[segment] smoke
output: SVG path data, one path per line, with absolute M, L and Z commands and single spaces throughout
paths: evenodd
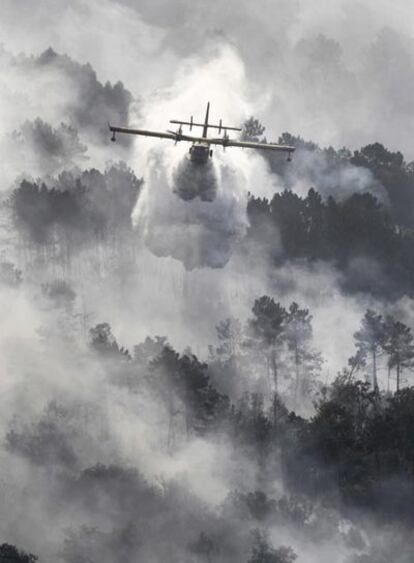
M 34 177 L 59 173 L 65 168 L 83 165 L 86 158 L 88 163 L 103 166 L 107 159 L 105 152 L 109 140 L 108 122 L 127 123 L 132 96 L 119 81 L 113 85 L 109 82 L 102 84 L 90 65 L 78 63 L 66 55 L 57 54 L 51 47 L 38 56 L 15 55 L 0 46 L 0 63 L 2 70 L 2 79 L 0 85 L 2 103 L 0 116 L 3 124 L 0 144 L 3 153 L 9 155 L 1 162 L 1 191 L 7 190 L 16 177 L 30 174 Z M 122 139 L 114 154 L 126 156 L 130 139 Z
M 19 116 L 50 119 L 53 125 L 57 122 L 67 120 L 71 126 L 86 134 L 90 141 L 101 141 L 107 137 L 107 121 L 126 123 L 132 96 L 119 81 L 113 85 L 109 82 L 102 84 L 97 78 L 96 73 L 89 64 L 81 64 L 73 60 L 67 55 L 58 54 L 50 47 L 38 56 L 26 56 L 22 54 L 17 57 L 7 52 L 3 46 L 1 53 L 2 68 L 8 75 L 4 85 L 6 89 L 4 97 L 5 130 L 11 125 L 19 126 Z M 17 100 L 12 89 L 16 89 L 19 94 Z M 43 96 L 46 91 L 48 96 Z M 12 112 L 7 111 L 11 108 Z
M 12 174 L 16 175 L 19 171 L 22 175 L 29 170 L 33 176 L 50 175 L 61 172 L 65 169 L 81 165 L 87 160 L 87 147 L 80 142 L 77 130 L 70 126 L 62 123 L 55 129 L 39 118 L 34 121 L 25 121 L 20 128 L 7 137 L 3 138 L 3 149 L 8 155 L 8 165 L 12 167 Z
M 227 264 L 237 243 L 243 238 L 247 227 L 246 209 L 248 192 L 261 159 L 258 155 L 234 155 L 219 149 L 213 153 L 213 161 L 204 166 L 193 163 L 184 156 L 185 147 L 169 146 L 163 141 L 151 141 L 145 139 L 139 141 L 138 161 L 146 172 L 144 176 L 144 188 L 134 213 L 135 224 L 149 249 L 158 256 L 171 256 L 183 262 L 187 269 L 206 266 L 217 268 Z M 210 47 L 207 58 L 199 57 L 190 58 L 183 69 L 179 70 L 172 87 L 158 92 L 155 100 L 143 107 L 142 112 L 149 127 L 162 129 L 161 118 L 165 119 L 164 124 L 175 115 L 186 115 L 194 108 L 194 114 L 201 109 L 196 107 L 198 101 L 197 92 L 204 91 L 208 93 L 214 108 L 214 103 L 223 110 L 223 122 L 238 125 L 243 118 L 253 107 L 252 103 L 242 97 L 245 90 L 245 77 L 243 63 L 234 50 L 224 45 Z M 273 182 L 268 175 L 261 188 L 271 191 Z M 215 112 L 211 119 L 217 119 Z M 238 100 L 237 106 L 232 102 Z
M 206 267 L 220 268 L 226 265 L 231 256 L 234 245 L 243 237 L 247 224 L 246 214 L 247 192 L 243 185 L 243 178 L 222 166 L 217 166 L 217 181 L 213 168 L 201 169 L 195 177 L 183 177 L 182 170 L 188 167 L 187 163 L 179 163 L 177 171 L 170 186 L 166 174 L 167 167 L 157 159 L 153 161 L 155 170 L 151 171 L 145 183 L 144 192 L 140 198 L 135 213 L 136 228 L 142 233 L 147 246 L 156 256 L 171 256 L 181 261 L 188 270 L 197 267 Z M 198 191 L 198 200 L 188 201 L 189 190 Z M 210 195 L 214 192 L 218 183 L 219 188 L 213 201 L 206 199 L 206 187 Z
M 199 197 L 201 201 L 211 202 L 215 199 L 217 192 L 217 181 L 213 165 L 210 160 L 203 166 L 198 165 L 190 160 L 184 159 L 178 166 L 174 174 L 174 186 L 173 190 L 182 200 L 187 201 Z
M 248 2 L 229 1 L 224 8 L 217 0 L 205 7 L 185 0 L 166 6 L 163 0 L 156 2 L 140 2 L 139 6 L 127 0 L 122 0 L 121 4 L 133 6 L 147 23 L 157 26 L 165 32 L 164 49 L 170 49 L 182 57 L 191 52 L 202 52 L 207 41 L 226 41 L 236 48 L 245 64 L 251 91 L 259 96 L 266 92 L 266 101 L 256 116 L 266 123 L 271 132 L 288 131 L 315 139 L 323 145 L 352 146 L 367 144 L 375 139 L 394 149 L 402 149 L 413 158 L 408 132 L 412 117 L 412 102 L 407 97 L 413 82 L 412 32 L 407 23 L 412 16 L 412 5 L 404 0 L 391 15 L 386 2 L 346 2 L 342 0 L 319 2 L 317 10 L 301 1 L 292 6 L 281 0 L 262 0 L 259 10 Z
M 171 118 L 198 114 L 208 98 L 212 103 L 212 121 L 221 117 L 230 124 L 238 125 L 251 114 L 280 119 L 280 123 L 265 119 L 268 135 L 275 135 L 295 120 L 295 130 L 320 142 L 343 135 L 348 123 L 358 121 L 356 112 L 353 120 L 346 119 L 347 108 L 337 102 L 337 95 L 350 90 L 333 86 L 352 79 L 352 71 L 358 67 L 351 57 L 378 40 L 376 34 L 384 23 L 384 6 L 373 12 L 368 7 L 342 5 L 344 18 L 354 22 L 358 13 L 366 26 L 366 33 L 361 33 L 362 22 L 353 28 L 353 46 L 334 21 L 337 8 L 318 9 L 317 17 L 303 4 L 294 7 L 266 2 L 259 12 L 243 2 L 236 18 L 233 7 L 214 11 L 181 1 L 175 7 L 141 2 L 137 18 L 133 6 L 100 4 L 85 8 L 80 1 L 71 5 L 72 24 L 67 26 L 58 7 L 41 2 L 35 18 L 45 31 L 42 36 L 25 28 L 25 37 L 11 37 L 10 30 L 18 14 L 13 4 L 7 4 L 3 21 L 7 48 L 45 51 L 44 56 L 16 56 L 3 49 L 2 63 L 7 71 L 3 86 L 14 91 L 9 130 L 15 130 L 19 120 L 16 114 L 35 121 L 38 116 L 54 125 L 51 138 L 58 136 L 62 116 L 79 129 L 79 142 L 83 144 L 82 135 L 98 138 L 108 113 L 115 112 L 111 119 L 163 130 Z M 239 316 L 246 316 L 254 291 L 280 293 L 280 286 L 271 287 L 267 280 L 268 267 L 261 261 L 252 283 L 250 268 L 240 268 L 240 259 L 233 255 L 247 228 L 245 205 L 248 191 L 266 197 L 284 186 L 279 178 L 270 175 L 266 161 L 259 155 L 229 149 L 224 155 L 219 148 L 213 156 L 213 169 L 194 183 L 182 181 L 189 164 L 184 158 L 185 148 L 179 144 L 174 147 L 144 138 L 133 141 L 136 150 L 129 160 L 138 176 L 145 175 L 145 183 L 134 214 L 137 236 L 132 243 L 139 254 L 141 240 L 157 256 L 167 257 L 160 263 L 144 252 L 138 276 L 132 277 L 143 297 L 136 306 L 129 304 L 120 311 L 111 312 L 110 318 L 128 343 L 132 340 L 127 327 L 135 327 L 134 317 L 143 305 L 150 318 L 147 285 L 151 278 L 163 276 L 156 293 L 163 304 L 166 319 L 148 320 L 154 331 L 161 332 L 171 328 L 174 319 L 194 319 L 190 312 L 195 302 L 204 314 L 210 300 Z M 313 182 L 327 195 L 333 193 L 339 197 L 352 185 L 352 190 L 377 189 L 368 171 L 345 168 L 332 177 L 327 170 L 324 155 L 309 156 L 298 151 L 297 159 L 284 181 L 300 192 Z M 332 102 L 316 104 L 316 109 L 324 114 L 330 127 L 310 126 L 306 111 L 299 111 L 297 101 L 307 99 L 302 93 L 312 89 L 313 81 L 326 75 L 332 82 L 324 80 L 318 91 Z M 144 104 L 137 110 L 128 103 L 127 89 L 103 86 L 106 76 L 116 79 L 121 76 L 134 86 L 134 95 L 145 93 Z M 30 170 L 32 174 L 49 173 L 67 165 L 46 156 L 40 144 L 36 151 L 41 153 L 40 164 Z M 223 274 L 185 272 L 167 258 L 172 257 L 191 269 L 207 266 L 215 268 L 228 267 Z M 203 201 L 200 195 L 182 202 L 178 194 L 199 193 L 200 185 L 217 192 L 213 201 Z M 86 20 L 95 32 L 101 26 L 96 43 L 101 51 L 86 42 Z M 184 304 L 173 307 L 160 297 L 164 291 L 171 291 Z M 305 89 L 296 83 L 293 92 L 289 80 L 306 80 L 298 70 L 300 61 L 309 84 Z M 91 251 L 81 257 L 94 263 L 98 271 L 102 271 L 102 261 Z M 95 145 L 88 144 L 89 163 L 102 162 L 102 156 L 97 159 Z M 132 65 L 132 49 L 125 49 L 126 37 L 134 46 L 138 40 L 137 58 Z M 271 80 L 277 79 L 279 104 L 273 104 Z M 394 21 L 401 23 L 404 13 L 402 8 L 393 14 Z M 366 107 L 371 107 L 368 88 L 362 98 Z M 283 48 L 274 49 L 275 28 Z M 211 284 L 219 289 L 209 289 L 204 309 L 202 295 Z M 317 34 L 330 32 L 336 39 L 318 38 Z M 287 65 L 293 47 L 297 63 Z M 101 312 L 97 297 L 86 297 Z M 111 17 L 118 23 L 109 33 L 108 24 Z M 87 63 L 86 54 L 98 70 L 98 76 Z M 198 327 L 199 335 L 211 334 L 210 329 Z M 381 120 L 369 119 L 370 126 L 380 127 Z M 218 311 L 205 319 L 214 325 Z M 68 159 L 82 165 L 69 149 Z M 281 64 L 283 72 L 275 72 L 271 64 Z M 175 341 L 184 342 L 187 335 L 178 334 Z M 359 145 L 364 131 L 359 131 L 355 140 Z M 118 144 L 110 144 L 110 155 L 117 150 Z M 140 68 L 139 61 L 144 52 L 146 64 Z M 248 42 L 242 40 L 250 33 L 255 40 Z M 124 265 L 122 270 L 132 276 L 131 268 Z M 30 82 L 22 71 L 22 67 L 30 72 Z M 115 28 L 126 30 L 122 39 Z M 108 157 L 108 144 L 100 154 Z M 126 56 L 119 57 L 120 43 Z M 68 52 L 69 56 L 57 54 L 59 49 Z M 334 108 L 346 113 L 339 118 Z M 103 200 L 98 207 L 113 205 Z M 144 336 L 141 328 L 135 328 L 135 333 Z M 154 73 L 162 64 L 164 73 Z M 47 105 L 42 92 L 48 90 Z M 230 306 L 235 294 L 237 306 Z M 205 100 L 200 100 L 200 92 L 205 93 Z M 28 4 L 20 2 L 20 11 Z M 405 42 L 401 34 L 396 41 Z M 83 16 L 83 25 L 76 26 Z M 74 61 L 74 54 L 83 64 Z
M 275 135 L 285 130 L 314 139 L 322 145 L 357 146 L 379 140 L 392 149 L 401 149 L 412 159 L 410 136 L 413 102 L 407 93 L 411 91 L 413 78 L 412 31 L 409 25 L 412 15 L 412 6 L 408 0 L 402 0 L 392 12 L 386 2 L 351 2 L 322 0 L 315 9 L 302 0 L 291 5 L 282 0 L 261 0 L 259 11 L 247 1 L 232 0 L 224 7 L 217 0 L 204 6 L 187 0 L 134 2 L 127 0 L 85 3 L 77 0 L 69 6 L 47 0 L 39 2 L 35 13 L 23 23 L 20 16 L 30 10 L 30 2 L 6 0 L 3 6 L 1 28 L 3 40 L 16 53 L 21 51 L 42 52 L 51 45 L 83 63 L 90 62 L 100 77 L 109 76 L 128 84 L 135 93 L 147 96 L 171 83 L 177 68 L 182 67 L 189 56 L 203 55 L 207 43 L 227 43 L 237 50 L 245 64 L 250 90 L 254 97 L 266 97 L 257 115 Z
M 323 144 L 358 145 L 377 140 L 410 150 L 412 60 L 407 26 L 412 8 L 406 2 L 392 12 L 385 4 L 329 2 L 311 6 L 264 0 L 259 8 L 248 1 L 203 4 L 186 1 L 92 2 L 77 0 L 68 4 L 42 0 L 33 11 L 32 2 L 5 0 L 0 26 L 6 44 L 0 55 L 3 130 L 2 191 L 16 187 L 21 198 L 11 222 L 8 206 L 2 206 L 0 289 L 0 339 L 2 408 L 0 418 L 2 479 L 1 537 L 41 556 L 42 561 L 163 561 L 208 560 L 214 554 L 219 561 L 245 561 L 252 548 L 251 529 L 268 526 L 272 545 L 292 544 L 301 561 L 349 560 L 364 552 L 385 553 L 376 529 L 358 545 L 350 545 L 353 527 L 336 511 L 288 498 L 277 460 L 272 459 L 262 473 L 255 452 L 240 446 L 226 434 L 184 437 L 186 424 L 173 388 L 160 393 L 152 373 L 117 348 L 116 341 L 130 350 L 149 335 L 165 335 L 178 351 L 190 347 L 202 360 L 207 357 L 207 344 L 215 342 L 214 326 L 229 315 L 247 321 L 255 298 L 267 293 L 287 307 L 293 299 L 313 313 L 314 343 L 324 354 L 323 378 L 328 382 L 353 352 L 352 338 L 365 307 L 381 305 L 368 295 L 343 295 L 343 279 L 331 264 L 298 262 L 275 268 L 265 249 L 246 240 L 248 193 L 267 198 L 287 186 L 302 194 L 312 184 L 326 196 L 345 197 L 350 192 L 370 190 L 382 198 L 384 193 L 368 171 L 344 164 L 332 170 L 328 152 L 298 151 L 297 158 L 284 175 L 270 173 L 281 164 L 249 151 L 215 149 L 209 165 L 198 168 L 188 160 L 186 144 L 142 138 L 108 143 L 107 121 L 164 131 L 172 118 L 200 117 L 206 103 L 212 101 L 211 120 L 238 126 L 252 114 L 264 121 L 270 139 L 287 129 Z M 100 357 L 89 345 L 89 327 L 108 322 L 112 328 L 111 350 L 116 356 Z M 373 284 L 381 274 L 370 261 L 361 265 Z M 395 305 L 411 318 L 412 302 L 406 297 Z M 123 157 L 130 167 L 105 163 Z M 398 30 L 379 33 L 385 23 Z M 266 488 L 267 502 L 254 491 Z M 401 532 L 402 541 L 409 551 L 411 541 Z M 269 241 L 276 255 L 281 242 Z M 263 518 L 257 507 L 271 507 Z M 17 176 L 33 178 L 22 186 Z M 361 263 L 349 265 L 360 273 Z
M 277 161 L 275 169 L 281 176 L 278 182 L 302 197 L 306 197 L 310 187 L 314 188 L 325 198 L 330 196 L 339 201 L 348 197 L 355 193 L 369 192 L 386 205 L 388 201 L 388 196 L 385 189 L 378 180 L 376 180 L 371 171 L 365 168 L 352 165 L 349 161 L 350 154 L 344 150 L 344 155 L 331 149 L 320 149 L 303 143 L 304 147 L 299 146 L 294 155 L 294 166 L 286 165 L 279 171 L 280 165 Z M 270 165 L 275 160 L 270 158 Z

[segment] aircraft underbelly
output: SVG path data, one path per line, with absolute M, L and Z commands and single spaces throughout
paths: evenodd
M 210 152 L 209 150 L 209 146 L 197 145 L 193 145 L 190 150 L 190 155 L 191 161 L 197 163 L 201 164 L 205 164 L 208 160 Z

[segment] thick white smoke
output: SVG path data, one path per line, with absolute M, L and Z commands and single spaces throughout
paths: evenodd
M 0 353 L 4 375 L 0 383 L 3 398 L 0 435 L 14 429 L 25 457 L 2 449 L 3 506 L 0 527 L 3 538 L 42 555 L 44 561 L 54 561 L 69 528 L 98 525 L 107 535 L 128 516 L 113 513 L 109 502 L 100 507 L 97 518 L 79 499 L 71 505 L 73 482 L 78 483 L 78 472 L 98 462 L 136 468 L 157 488 L 174 480 L 192 492 L 178 502 L 191 504 L 191 493 L 213 510 L 235 487 L 253 491 L 258 484 L 251 460 L 229 453 L 229 444 L 194 438 L 180 445 L 172 455 L 168 450 L 166 412 L 150 394 L 131 394 L 114 386 L 110 368 L 107 372 L 86 347 L 89 326 L 108 320 L 118 341 L 130 348 L 148 335 L 165 334 L 180 351 L 189 345 L 202 359 L 207 357 L 207 344 L 215 341 L 214 325 L 229 315 L 247 320 L 254 298 L 267 293 L 286 306 L 293 300 L 312 311 L 316 346 L 324 352 L 324 378 L 331 379 L 353 351 L 351 337 L 366 306 L 377 304 L 341 294 L 338 273 L 328 265 L 296 265 L 275 269 L 256 247 L 241 257 L 236 251 L 248 227 L 246 211 L 248 192 L 267 198 L 282 187 L 259 154 L 235 149 L 214 149 L 212 165 L 194 186 L 187 186 L 186 163 L 188 144 L 136 138 L 131 152 L 99 136 L 108 119 L 125 119 L 129 124 L 164 131 L 170 118 L 203 118 L 206 101 L 211 101 L 211 120 L 238 126 L 253 113 L 266 123 L 269 141 L 286 128 L 321 143 L 360 144 L 378 139 L 397 148 L 410 148 L 411 101 L 406 97 L 412 78 L 409 40 L 401 36 L 394 45 L 386 33 L 377 35 L 386 22 L 398 29 L 413 9 L 405 2 L 391 13 L 386 3 L 326 2 L 316 4 L 264 1 L 260 5 L 247 1 L 197 3 L 193 1 L 91 2 L 38 2 L 4 0 L 0 22 L 6 53 L 1 53 L 0 112 L 4 127 L 1 189 L 7 191 L 20 174 L 36 176 L 56 175 L 66 167 L 90 165 L 103 169 L 106 159 L 124 157 L 144 183 L 133 214 L 134 234 L 112 246 L 101 241 L 75 252 L 64 265 L 54 263 L 47 250 L 25 248 L 9 224 L 2 228 L 2 257 L 15 259 L 24 270 L 25 281 L 20 288 L 0 290 Z M 330 539 L 321 545 L 296 542 L 294 532 L 273 528 L 273 541 L 292 543 L 304 560 L 317 561 L 347 556 L 348 549 L 333 547 Z M 72 311 L 63 311 L 42 294 L 39 284 L 64 275 L 78 292 Z M 371 177 L 348 168 L 339 180 L 339 190 L 351 183 L 359 191 L 371 185 Z M 305 191 L 309 167 L 321 177 L 325 169 L 305 160 L 293 187 Z M 122 79 L 137 101 L 126 116 L 125 90 L 104 83 Z M 38 54 L 51 45 L 59 53 L 68 53 L 76 63 L 49 51 L 39 63 Z M 282 489 L 276 476 L 268 483 L 271 494 Z M 396 54 L 404 55 L 391 73 L 386 70 Z M 325 192 L 339 178 L 324 179 Z M 70 458 L 72 465 L 62 470 L 61 457 Z M 196 191 L 212 185 L 207 199 Z M 98 75 L 78 64 L 91 62 Z M 404 299 L 399 305 L 407 311 L 413 306 Z M 59 147 L 56 159 L 49 155 L 52 147 Z M 61 121 L 80 130 L 62 128 Z M 157 552 L 152 561 L 166 560 Z M 48 463 L 38 462 L 43 453 Z
M 145 184 L 134 214 L 134 221 L 149 248 L 158 256 L 171 256 L 182 261 L 187 269 L 206 266 L 213 267 L 223 267 L 230 259 L 234 245 L 243 238 L 247 225 L 246 209 L 248 192 L 260 183 L 260 191 L 270 196 L 274 189 L 272 179 L 266 172 L 265 163 L 257 153 L 245 154 L 239 149 L 213 149 L 212 162 L 202 167 L 192 166 L 186 154 L 189 146 L 186 142 L 174 147 L 170 141 L 141 139 L 137 143 L 137 167 L 145 170 Z M 161 131 L 168 127 L 170 118 L 188 120 L 192 114 L 197 122 L 202 122 L 204 117 L 202 113 L 209 100 L 211 104 L 210 123 L 216 123 L 222 117 L 224 125 L 239 126 L 257 107 L 257 102 L 249 99 L 243 62 L 233 48 L 223 45 L 212 47 L 204 57 L 190 57 L 178 71 L 172 86 L 157 92 L 156 96 L 141 108 L 145 127 Z

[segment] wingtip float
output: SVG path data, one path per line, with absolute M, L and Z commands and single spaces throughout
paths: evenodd
M 269 150 L 287 153 L 288 157 L 287 160 L 291 162 L 291 155 L 295 151 L 295 147 L 287 145 L 234 140 L 229 137 L 228 131 L 242 131 L 239 127 L 224 126 L 221 119 L 218 125 L 209 124 L 209 118 L 210 103 L 208 101 L 204 123 L 198 123 L 193 121 L 193 116 L 191 116 L 190 121 L 170 120 L 170 123 L 179 125 L 178 131 L 172 131 L 162 132 L 124 127 L 113 126 L 109 124 L 109 128 L 112 133 L 111 141 L 116 141 L 116 133 L 129 134 L 173 140 L 175 143 L 183 141 L 192 143 L 189 152 L 192 161 L 201 164 L 206 163 L 213 153 L 211 145 L 223 146 L 223 148 L 232 147 L 247 148 L 257 150 Z M 188 135 L 183 133 L 183 125 L 188 126 L 191 132 L 194 127 L 201 127 L 203 131 L 201 136 Z M 208 137 L 208 129 L 213 129 L 218 130 L 219 135 L 223 132 L 223 137 Z

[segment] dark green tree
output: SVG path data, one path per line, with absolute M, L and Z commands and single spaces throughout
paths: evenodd
M 257 142 L 261 141 L 265 128 L 259 121 L 260 120 L 253 118 L 255 117 L 250 117 L 243 125 L 241 136 L 241 140 L 248 141 Z
M 326 216 L 326 205 L 323 203 L 321 195 L 312 187 L 308 192 L 307 196 L 304 201 L 304 224 L 306 233 L 307 245 L 306 253 L 310 259 L 321 257 L 325 257 L 326 253 L 325 247 L 328 242 L 328 238 L 326 230 L 327 226 Z
M 115 338 L 112 333 L 111 326 L 107 323 L 100 323 L 89 330 L 91 347 L 93 349 L 104 357 L 109 358 L 118 359 L 122 357 L 130 359 L 129 351 L 119 346 Z
M 241 351 L 243 336 L 242 325 L 239 319 L 233 317 L 229 317 L 216 326 L 216 331 L 219 342 L 219 345 L 216 349 L 216 353 L 223 361 L 234 361 L 239 355 Z
M 170 418 L 170 427 L 174 416 L 179 415 L 184 417 L 187 436 L 194 432 L 198 434 L 202 434 L 213 428 L 220 419 L 225 416 L 228 406 L 228 401 L 227 397 L 218 393 L 210 381 L 207 364 L 200 362 L 195 355 L 185 355 L 181 356 L 169 346 L 165 346 L 161 353 L 152 362 L 150 368 L 149 381 L 162 399 L 167 404 Z
M 361 358 L 370 358 L 372 365 L 372 384 L 375 391 L 378 391 L 377 364 L 378 358 L 381 353 L 385 339 L 385 326 L 382 316 L 376 313 L 372 310 L 368 308 L 362 320 L 360 329 L 354 334 L 357 350 Z
M 332 488 L 338 487 L 344 499 L 365 503 L 371 494 L 372 481 L 377 476 L 380 469 L 380 460 L 378 448 L 378 433 L 374 431 L 373 422 L 379 420 L 377 392 L 372 390 L 368 382 L 354 381 L 345 373 L 338 377 L 329 389 L 327 395 L 322 398 L 317 405 L 316 413 L 302 436 L 304 449 L 307 453 L 304 463 L 308 463 L 306 478 L 310 478 L 309 487 L 321 495 L 328 495 L 332 493 Z
M 393 152 L 386 149 L 381 143 L 373 143 L 362 148 L 358 151 L 355 151 L 350 163 L 355 165 L 364 167 L 369 169 L 377 180 L 384 186 L 389 198 L 391 212 L 394 218 L 402 225 L 409 227 L 413 227 L 413 221 L 412 214 L 414 206 L 414 177 L 412 163 L 407 165 L 401 152 Z
M 398 392 L 389 399 L 389 403 L 386 410 L 385 417 L 384 431 L 382 435 L 383 445 L 390 464 L 389 468 L 393 473 L 402 471 L 410 476 L 412 480 L 414 477 L 414 387 L 406 387 Z M 412 487 L 409 487 L 410 495 L 410 502 L 413 503 L 413 498 Z M 410 510 L 410 516 L 412 520 L 412 513 Z
M 38 557 L 30 553 L 26 553 L 17 549 L 14 545 L 3 543 L 0 547 L 0 563 L 33 563 L 37 561 Z
M 296 258 L 306 255 L 307 241 L 307 229 L 305 215 L 305 201 L 292 191 L 285 190 L 284 192 L 275 194 L 270 204 L 270 211 L 274 227 L 279 231 L 284 251 L 287 257 L 292 258 Z
M 397 391 L 400 391 L 402 373 L 404 368 L 409 368 L 413 366 L 414 358 L 414 351 L 413 336 L 410 327 L 396 320 L 389 315 L 385 321 L 384 329 L 385 331 L 385 337 L 382 345 L 384 350 L 388 355 L 388 365 L 389 369 L 395 368 L 396 372 L 396 379 Z
M 253 530 L 253 541 L 250 558 L 248 559 L 248 563 L 293 563 L 297 557 L 293 550 L 289 547 L 282 546 L 276 549 L 272 547 L 267 538 L 266 534 L 258 530 Z
M 245 446 L 257 456 L 260 468 L 264 466 L 271 442 L 272 436 L 272 423 L 264 409 L 263 402 L 263 396 L 258 393 L 247 394 L 247 392 L 238 403 L 230 409 L 230 427 L 232 437 L 236 443 Z
M 313 350 L 311 346 L 312 342 L 312 317 L 309 313 L 309 309 L 300 309 L 298 304 L 294 302 L 290 306 L 286 317 L 285 336 L 288 348 L 291 353 L 294 369 L 295 378 L 294 383 L 294 404 L 296 409 L 298 397 L 299 398 L 309 393 L 315 376 L 319 370 L 321 365 L 321 355 Z
M 166 346 L 168 346 L 168 342 L 166 337 L 156 336 L 154 338 L 146 337 L 145 341 L 133 347 L 134 352 L 133 357 L 135 362 L 137 362 L 144 368 L 148 367 L 163 351 Z
M 287 315 L 285 308 L 268 296 L 263 296 L 255 301 L 252 310 L 253 318 L 249 319 L 248 324 L 252 341 L 261 353 L 265 354 L 267 362 L 273 376 L 274 388 L 275 395 L 278 395 L 279 369 L 279 359 L 282 348 L 285 341 L 285 330 Z

